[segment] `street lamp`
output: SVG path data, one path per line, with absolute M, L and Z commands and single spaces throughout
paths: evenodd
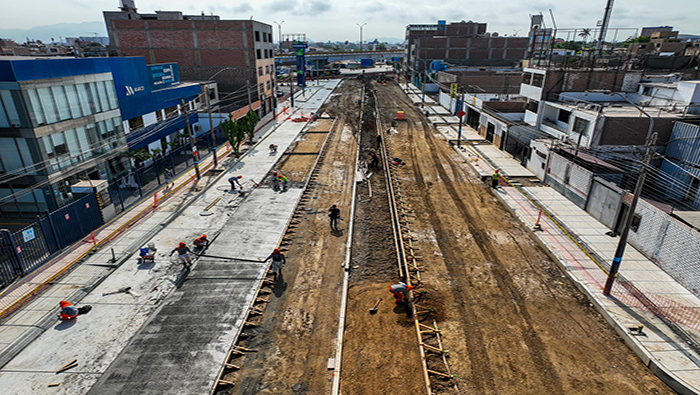
M 631 225 L 639 198 L 641 194 L 645 180 L 647 171 L 653 154 L 652 147 L 657 138 L 657 133 L 653 132 L 654 126 L 654 119 L 640 107 L 631 101 L 624 95 L 618 92 L 602 91 L 589 91 L 619 96 L 649 118 L 649 126 L 645 141 L 646 148 L 642 166 L 634 191 L 633 198 L 628 211 L 625 216 L 624 225 L 615 253 L 611 267 L 604 287 L 603 294 L 607 296 L 609 295 L 619 269 L 622 258 L 624 254 Z
M 278 34 L 280 50 L 281 52 L 282 35 L 281 30 L 281 26 L 285 21 L 278 23 L 275 21 L 272 22 L 276 24 L 277 24 L 278 28 Z
M 358 24 L 355 24 L 360 27 L 360 52 L 362 52 L 363 48 L 363 27 L 368 23 L 363 23 L 362 25 Z

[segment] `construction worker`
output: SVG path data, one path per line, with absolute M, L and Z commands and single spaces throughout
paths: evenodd
M 399 304 L 404 302 L 404 298 L 408 298 L 408 292 L 412 290 L 413 287 L 402 282 L 398 282 L 400 283 L 393 285 L 389 287 L 390 292 L 391 292 L 395 299 L 395 303 Z
M 187 267 L 191 264 L 191 260 L 190 255 L 189 255 L 192 251 L 187 247 L 185 242 L 180 242 L 178 246 L 174 249 L 171 252 L 170 256 L 172 256 L 176 251 L 177 253 L 181 263 Z
M 202 250 L 207 247 L 208 247 L 209 243 L 209 241 L 207 238 L 206 234 L 203 234 L 202 236 L 195 239 L 193 244 L 197 250 Z
M 382 147 L 381 146 L 382 138 L 381 134 L 378 133 L 376 137 L 377 147 L 378 148 Z
M 63 300 L 58 303 L 61 308 L 61 312 L 59 314 L 60 318 L 64 320 L 70 320 L 75 319 L 79 315 L 88 313 L 92 308 L 92 306 L 88 305 L 78 308 L 77 308 L 68 301 Z
M 333 205 L 329 208 L 329 212 L 330 224 L 331 230 L 335 230 L 338 231 L 338 221 L 340 218 L 340 209 L 335 206 L 337 205 Z
M 274 280 L 277 281 L 278 275 L 281 276 L 282 266 L 286 263 L 286 259 L 279 249 L 275 248 L 271 254 L 262 262 L 266 262 L 272 258 L 271 268 L 274 275 Z
M 286 176 L 279 174 L 277 177 L 279 185 L 279 187 L 281 190 L 282 191 L 286 191 L 287 189 L 288 179 Z
M 492 188 L 498 188 L 499 184 L 500 176 L 499 171 L 500 170 L 496 169 L 492 176 Z
M 378 167 L 379 159 L 378 161 L 378 156 L 374 153 L 370 153 L 370 168 L 372 168 L 377 169 Z
M 239 175 L 237 176 L 233 176 L 228 179 L 229 184 L 230 182 L 231 187 L 231 191 L 235 191 L 236 189 L 236 185 L 242 190 L 243 188 L 239 181 L 242 177 L 243 176 Z

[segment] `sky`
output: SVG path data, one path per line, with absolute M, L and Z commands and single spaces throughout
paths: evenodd
M 488 31 L 510 36 L 514 34 L 527 35 L 530 14 L 542 12 L 546 17 L 548 27 L 550 27 L 549 8 L 553 9 L 558 28 L 593 27 L 603 16 L 606 0 L 575 1 L 571 0 L 460 0 L 429 1 L 423 0 L 263 0 L 250 1 L 230 0 L 135 0 L 140 13 L 151 13 L 156 10 L 180 10 L 187 14 L 213 13 L 225 19 L 253 19 L 273 25 L 276 41 L 278 30 L 274 22 L 282 22 L 282 34 L 305 33 L 313 41 L 359 41 L 359 28 L 356 24 L 368 23 L 364 28 L 364 38 L 390 37 L 404 38 L 406 24 L 434 24 L 439 19 L 455 22 L 465 19 L 488 24 Z M 63 22 L 73 23 L 102 21 L 102 10 L 117 10 L 120 0 L 30 0 L 18 1 L 0 0 L 0 29 L 24 29 Z M 697 18 L 700 14 L 700 0 L 670 0 L 663 2 L 656 0 L 617 0 L 614 5 L 611 22 L 611 27 L 632 27 L 670 25 L 682 33 L 700 34 Z

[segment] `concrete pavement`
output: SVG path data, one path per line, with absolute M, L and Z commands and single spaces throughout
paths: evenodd
M 210 251 L 229 250 L 227 257 L 237 258 L 266 256 L 276 243 L 295 204 L 300 190 L 279 194 L 258 188 L 244 198 L 228 192 L 228 176 L 241 174 L 245 189 L 253 188 L 251 180 L 259 182 L 307 124 L 288 121 L 282 116 L 262 133 L 262 140 L 238 161 L 221 162 L 220 167 L 228 171 L 199 184 L 208 187 L 202 192 L 191 192 L 169 201 L 110 244 L 118 256 L 126 256 L 124 264 L 116 268 L 106 263 L 112 252 L 104 249 L 93 255 L 0 325 L 0 343 L 6 345 L 0 357 L 12 358 L 0 371 L 0 388 L 13 394 L 70 393 L 85 393 L 97 382 L 115 360 L 126 361 L 137 348 L 126 348 L 177 338 L 164 327 L 169 323 L 184 333 L 197 327 L 188 314 L 178 314 L 179 307 L 200 308 L 230 326 L 213 325 L 222 330 L 209 333 L 210 337 L 189 337 L 207 353 L 213 349 L 226 351 L 240 327 L 233 319 L 247 308 L 246 299 L 252 297 L 251 285 L 262 278 L 265 265 L 201 259 L 183 287 L 173 293 L 181 266 L 168 258 L 171 249 L 180 241 L 191 242 L 196 236 L 206 233 L 211 237 L 221 231 Z M 56 320 L 57 302 L 62 299 L 94 305 L 90 313 L 68 323 Z M 311 96 L 302 106 L 304 110 L 317 111 L 340 81 L 332 80 L 306 94 Z M 135 265 L 137 248 L 152 240 L 159 249 L 155 264 Z M 189 297 L 203 293 L 197 282 L 231 288 L 228 305 L 204 291 L 205 297 Z M 198 379 L 183 375 L 189 368 L 188 359 L 177 359 L 184 364 L 171 371 L 172 375 L 204 385 L 202 371 L 191 371 Z M 195 366 L 216 366 L 210 374 L 215 375 L 224 358 L 215 353 L 203 362 L 196 360 Z M 79 366 L 59 375 L 54 373 L 57 368 L 74 359 L 78 359 Z M 121 386 L 113 373 L 102 382 L 106 391 Z M 233 266 L 235 271 L 222 271 L 223 280 L 207 278 L 224 266 Z M 135 294 L 101 295 L 129 285 Z M 277 155 L 269 155 L 266 146 L 276 144 L 279 148 Z M 178 352 L 182 350 L 165 350 L 167 342 L 161 345 L 161 353 Z M 179 388 L 165 376 L 150 376 L 173 383 L 173 391 Z M 110 372 L 119 372 L 123 362 L 118 362 Z M 147 366 L 157 358 L 139 360 Z M 261 225 L 263 230 L 253 229 L 253 223 Z M 56 382 L 60 384 L 56 389 L 47 385 Z M 230 251 L 239 251 L 241 255 L 230 255 Z M 160 362 L 172 360 L 163 357 Z

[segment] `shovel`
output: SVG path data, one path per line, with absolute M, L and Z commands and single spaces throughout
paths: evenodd
M 384 299 L 380 298 L 379 299 L 376 303 L 373 308 L 369 309 L 370 314 L 372 315 L 376 314 L 378 310 L 377 308 L 380 303 L 380 302 Z

